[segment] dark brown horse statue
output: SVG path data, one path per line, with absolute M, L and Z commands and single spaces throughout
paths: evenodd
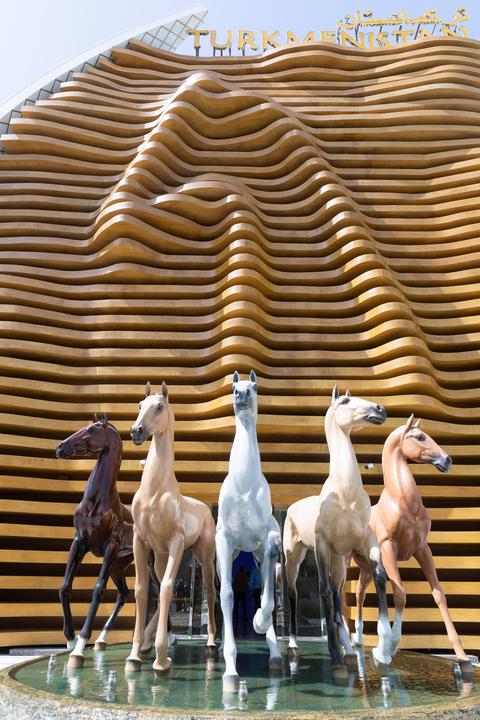
M 71 651 L 68 663 L 69 667 L 81 667 L 84 661 L 83 652 L 92 632 L 93 622 L 110 576 L 117 588 L 117 597 L 114 609 L 107 621 L 95 645 L 96 650 L 104 649 L 107 634 L 128 597 L 128 589 L 125 577 L 126 568 L 133 562 L 133 522 L 130 510 L 122 504 L 116 485 L 122 457 L 122 440 L 116 428 L 108 422 L 107 415 L 103 414 L 98 420 L 94 415 L 93 423 L 70 436 L 58 445 L 56 451 L 56 458 L 88 458 L 97 457 L 97 462 L 89 477 L 83 497 L 74 514 L 75 537 L 70 549 L 64 580 L 59 592 L 64 615 L 64 633 Z M 94 590 L 90 609 L 76 642 L 73 620 L 70 605 L 72 584 L 78 568 L 84 557 L 89 551 L 98 557 L 103 557 L 103 563 Z

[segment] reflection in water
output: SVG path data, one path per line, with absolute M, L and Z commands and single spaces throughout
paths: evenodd
M 241 700 L 236 693 L 222 694 L 223 662 L 205 658 L 203 642 L 180 642 L 175 651 L 175 663 L 169 674 L 157 676 L 149 663 L 144 664 L 141 673 L 124 673 L 124 662 L 130 648 L 126 645 L 109 647 L 105 652 L 97 653 L 87 650 L 84 669 L 68 669 L 65 661 L 57 658 L 55 667 L 49 667 L 49 657 L 14 671 L 15 679 L 37 689 L 92 701 L 99 705 L 116 702 L 135 707 L 146 706 L 178 709 L 189 714 L 205 711 L 222 713 L 231 710 L 252 712 L 278 716 L 299 713 L 337 712 L 339 719 L 361 709 L 371 714 L 384 709 L 433 704 L 440 707 L 443 703 L 470 695 L 478 698 L 480 706 L 480 683 L 463 682 L 460 673 L 446 661 L 419 654 L 400 652 L 395 658 L 393 667 L 383 668 L 380 675 L 370 667 L 370 651 L 357 650 L 358 667 L 349 668 L 347 686 L 333 685 L 330 660 L 325 643 L 301 642 L 300 657 L 289 662 L 290 673 L 268 675 L 268 652 L 262 639 L 239 641 L 237 666 L 241 679 L 247 681 L 249 699 Z M 281 646 L 285 654 L 288 648 Z

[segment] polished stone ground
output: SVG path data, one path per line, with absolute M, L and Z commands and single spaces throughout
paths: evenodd
M 385 712 L 405 719 L 419 711 L 445 712 L 444 717 L 453 717 L 453 710 L 459 700 L 467 707 L 480 707 L 480 677 L 474 683 L 463 683 L 455 674 L 452 663 L 419 653 L 400 652 L 384 680 L 371 668 L 369 651 L 358 653 L 358 667 L 350 671 L 348 687 L 336 687 L 332 681 L 329 659 L 325 643 L 302 642 L 298 667 L 285 660 L 282 672 L 269 675 L 265 642 L 256 640 L 239 641 L 237 667 L 241 678 L 247 681 L 248 697 L 246 702 L 239 701 L 236 694 L 222 694 L 223 661 L 205 660 L 203 644 L 196 641 L 183 641 L 169 651 L 174 660 L 170 675 L 157 677 L 151 667 L 151 661 L 145 663 L 140 673 L 125 674 L 124 661 L 130 649 L 128 645 L 111 646 L 104 654 L 87 651 L 85 667 L 80 670 L 67 670 L 67 655 L 57 656 L 53 665 L 46 659 L 34 661 L 11 671 L 12 680 L 40 692 L 37 699 L 45 692 L 66 700 L 65 709 L 79 700 L 94 703 L 99 709 L 125 706 L 126 717 L 134 717 L 127 711 L 140 708 L 163 709 L 169 715 L 204 716 L 214 712 L 223 715 L 249 714 L 291 717 L 325 713 L 329 716 L 337 714 L 339 718 L 384 716 Z

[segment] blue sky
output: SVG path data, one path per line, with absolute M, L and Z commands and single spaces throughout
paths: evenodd
M 373 11 L 374 15 L 384 17 L 396 10 L 406 9 L 410 16 L 418 15 L 434 6 L 442 19 L 450 19 L 461 2 L 422 0 L 388 1 L 367 0 L 363 5 L 356 0 L 344 0 L 326 3 L 319 0 L 244 0 L 233 2 L 222 0 L 126 0 L 80 0 L 76 3 L 71 0 L 17 0 L 3 3 L 0 14 L 0 105 L 23 88 L 58 66 L 105 41 L 133 28 L 175 11 L 204 4 L 209 10 L 206 27 L 218 31 L 219 41 L 226 35 L 227 30 L 252 29 L 258 34 L 263 30 L 271 32 L 279 29 L 281 38 L 288 29 L 302 37 L 309 31 L 334 29 L 338 19 L 346 14 L 354 14 L 357 9 Z M 480 38 L 480 7 L 477 0 L 466 5 L 471 17 L 468 25 L 470 37 Z M 189 37 L 177 51 L 193 55 L 193 40 Z

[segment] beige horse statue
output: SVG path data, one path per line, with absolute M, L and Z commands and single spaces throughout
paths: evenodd
M 395 607 L 395 613 L 392 634 L 391 654 L 395 655 L 401 637 L 402 619 L 406 601 L 406 593 L 397 564 L 399 560 L 409 560 L 412 556 L 417 560 L 431 587 L 433 596 L 441 612 L 449 639 L 455 651 L 464 679 L 471 679 L 473 675 L 472 665 L 465 653 L 450 616 L 445 595 L 439 582 L 432 554 L 427 541 L 431 521 L 407 461 L 432 464 L 442 472 L 448 472 L 452 463 L 451 458 L 437 445 L 433 439 L 420 429 L 420 420 L 415 421 L 412 413 L 406 424 L 397 428 L 388 436 L 383 449 L 382 460 L 384 479 L 384 487 L 377 504 L 372 507 L 370 525 L 380 546 L 383 564 L 391 583 Z M 367 588 L 372 578 L 371 568 L 354 551 L 354 557 L 361 569 L 356 591 L 357 597 L 356 630 L 353 640 L 357 644 L 362 644 L 363 638 L 362 608 Z
M 341 593 L 346 574 L 346 559 L 356 547 L 369 566 L 373 565 L 373 573 L 378 594 L 380 611 L 378 625 L 379 644 L 373 651 L 374 659 L 381 664 L 390 664 L 390 642 L 391 632 L 386 595 L 386 575 L 381 563 L 380 551 L 369 526 L 371 506 L 369 498 L 363 487 L 362 480 L 349 433 L 368 423 L 381 424 L 387 419 L 383 406 L 353 396 L 347 391 L 341 397 L 336 386 L 325 419 L 326 438 L 330 454 L 329 475 L 322 488 L 320 495 L 302 499 L 288 508 L 284 529 L 283 542 L 286 561 L 285 566 L 290 608 L 290 628 L 289 655 L 298 654 L 297 636 L 297 597 L 296 582 L 299 568 L 309 548 L 315 552 L 320 584 L 320 593 L 326 617 L 329 649 L 334 681 L 345 682 L 348 674 L 345 664 L 357 664 L 357 659 L 344 623 L 341 604 Z M 341 654 L 340 643 L 344 646 L 345 656 Z
M 184 551 L 189 548 L 193 550 L 202 567 L 206 589 L 208 608 L 208 630 L 207 653 L 216 654 L 214 609 L 215 599 L 215 524 L 209 508 L 202 502 L 181 495 L 179 486 L 174 473 L 174 412 L 169 402 L 167 385 L 163 383 L 161 393 L 152 393 L 149 381 L 145 390 L 146 397 L 140 404 L 140 412 L 130 432 L 134 443 L 139 446 L 152 437 L 139 488 L 134 497 L 132 507 L 134 526 L 133 548 L 136 571 L 135 589 L 136 611 L 135 627 L 131 652 L 126 661 L 126 669 L 137 671 L 141 666 L 141 655 L 150 649 L 152 635 L 158 618 L 155 643 L 156 655 L 152 668 L 159 673 L 168 672 L 172 660 L 167 656 L 168 638 L 168 614 L 173 592 L 174 583 Z M 145 629 L 149 580 L 148 558 L 153 550 L 155 573 L 160 583 L 159 611 Z

